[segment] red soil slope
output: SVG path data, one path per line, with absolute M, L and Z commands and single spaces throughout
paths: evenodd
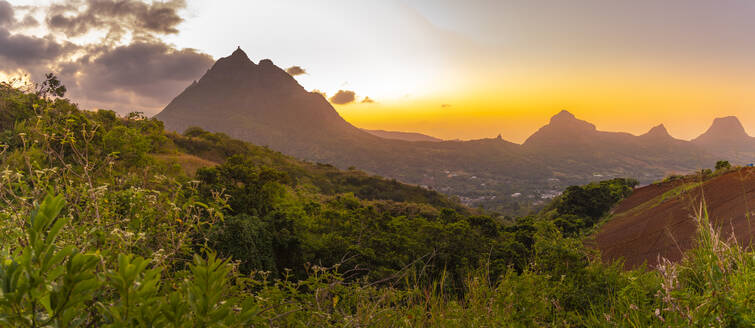
M 595 236 L 593 243 L 599 248 L 605 261 L 613 261 L 624 257 L 626 269 L 636 267 L 645 262 L 652 267 L 658 263 L 659 256 L 675 261 L 681 259 L 682 253 L 694 245 L 696 232 L 695 211 L 699 209 L 703 196 L 707 206 L 711 222 L 715 227 L 719 227 L 725 240 L 732 237 L 732 231 L 738 242 L 743 245 L 750 245 L 755 233 L 755 168 L 743 168 L 711 179 L 703 183 L 690 179 L 651 185 L 636 189 L 633 194 L 619 204 L 614 210 L 611 220 L 604 224 Z

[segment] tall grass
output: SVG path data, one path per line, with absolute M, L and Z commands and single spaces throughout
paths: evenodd
M 624 272 L 613 265 L 591 262 L 584 271 L 579 272 L 583 277 L 570 276 L 570 271 L 558 277 L 553 276 L 554 271 L 538 271 L 535 267 L 520 274 L 512 271 L 505 273 L 496 285 L 491 285 L 487 270 L 482 269 L 469 276 L 465 283 L 467 293 L 461 298 L 442 294 L 441 282 L 425 286 L 415 285 L 404 295 L 414 295 L 396 303 L 365 302 L 376 312 L 393 319 L 388 322 L 373 319 L 379 316 L 351 317 L 343 323 L 347 326 L 465 327 L 529 327 L 548 326 L 573 327 L 752 327 L 755 322 L 755 257 L 749 245 L 742 245 L 732 238 L 724 241 L 720 230 L 712 225 L 705 206 L 701 204 L 694 218 L 697 224 L 697 242 L 695 247 L 687 251 L 681 261 L 675 263 L 663 258 L 655 271 L 644 268 Z M 569 285 L 586 277 L 588 284 L 603 282 L 603 294 L 576 294 L 589 299 L 586 307 L 567 307 Z

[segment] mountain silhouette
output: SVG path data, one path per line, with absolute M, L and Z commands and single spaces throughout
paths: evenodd
M 648 141 L 655 142 L 667 142 L 675 139 L 671 136 L 666 128 L 662 123 L 650 129 L 647 133 L 640 135 L 640 137 Z
M 207 73 L 189 86 L 171 102 L 156 117 L 164 122 L 167 129 L 182 132 L 192 126 L 218 132 L 306 160 L 330 164 L 343 168 L 353 167 L 411 184 L 423 185 L 448 194 L 456 195 L 468 205 L 485 205 L 504 212 L 515 200 L 508 196 L 515 193 L 525 194 L 531 203 L 569 185 L 614 177 L 634 177 L 646 184 L 673 172 L 687 172 L 714 165 L 716 158 L 696 143 L 672 138 L 661 124 L 640 137 L 620 132 L 606 132 L 564 110 L 553 116 L 548 123 L 532 135 L 521 145 L 504 140 L 500 137 L 466 141 L 407 142 L 407 134 L 391 132 L 378 136 L 358 128 L 345 121 L 322 95 L 307 91 L 291 76 L 267 59 L 254 63 L 240 48 L 229 56 L 219 59 Z
M 755 138 L 749 136 L 742 125 L 738 118 L 733 116 L 715 118 L 712 124 L 707 131 L 691 141 L 696 144 L 722 159 L 726 159 L 739 164 L 755 162 Z
M 597 132 L 596 127 L 592 124 L 582 120 L 577 119 L 573 114 L 565 110 L 563 110 L 551 117 L 549 124 L 542 127 L 528 138 L 523 145 L 529 148 L 543 149 L 546 148 L 559 147 L 565 144 L 579 144 L 589 142 L 594 137 Z
M 641 181 L 651 181 L 660 171 L 671 172 L 685 172 L 695 167 L 699 168 L 709 166 L 715 159 L 701 148 L 687 141 L 673 139 L 663 125 L 659 125 L 639 137 L 623 132 L 610 132 L 597 130 L 595 125 L 577 118 L 569 112 L 564 110 L 553 116 L 548 124 L 539 129 L 524 142 L 522 147 L 540 161 L 546 164 L 552 171 L 560 172 L 575 179 L 580 176 L 598 175 L 603 176 L 627 176 L 637 178 Z
M 239 48 L 229 56 L 219 59 L 201 79 L 188 87 L 155 116 L 164 122 L 167 129 L 181 132 L 192 126 L 198 126 L 210 131 L 225 133 L 233 137 L 261 145 L 301 158 L 313 160 L 326 160 L 334 157 L 333 150 L 339 147 L 347 147 L 355 142 L 375 142 L 376 137 L 353 126 L 341 117 L 321 94 L 306 91 L 295 79 L 268 59 L 261 60 L 257 65 Z

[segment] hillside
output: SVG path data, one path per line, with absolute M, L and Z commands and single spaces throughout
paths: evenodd
M 681 259 L 683 252 L 693 247 L 695 243 L 697 224 L 693 219 L 700 210 L 700 203 L 705 202 L 711 224 L 721 230 L 724 240 L 734 237 L 743 245 L 749 245 L 755 236 L 755 222 L 750 222 L 755 210 L 755 168 L 740 168 L 705 180 L 701 184 L 701 178 L 693 176 L 656 183 L 637 189 L 627 198 L 618 204 L 608 222 L 603 225 L 595 236 L 595 243 L 602 253 L 604 260 L 611 261 L 624 257 L 626 268 L 632 268 L 646 262 L 649 266 L 657 266 L 659 256 L 675 261 Z

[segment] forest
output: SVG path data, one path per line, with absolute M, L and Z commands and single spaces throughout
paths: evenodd
M 637 180 L 619 178 L 568 188 L 541 211 L 514 218 L 463 206 L 458 201 L 434 191 L 374 176 L 356 169 L 341 170 L 326 164 L 299 161 L 275 151 L 193 127 L 180 134 L 166 131 L 160 121 L 136 112 L 123 117 L 110 110 L 86 111 L 64 98 L 65 88 L 51 75 L 45 83 L 33 89 L 0 84 L 0 325 L 14 327 L 323 327 L 402 326 L 481 327 L 504 326 L 616 327 L 683 326 L 746 327 L 755 324 L 755 255 L 750 248 L 722 241 L 718 229 L 710 225 L 703 205 L 697 216 L 698 244 L 679 262 L 625 271 L 620 263 L 603 263 L 597 251 L 584 243 L 597 226 L 610 218 L 610 209 L 634 190 Z

